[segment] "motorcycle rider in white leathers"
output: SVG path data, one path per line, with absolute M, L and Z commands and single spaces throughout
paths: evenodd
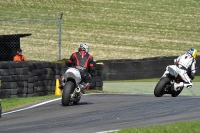
M 162 77 L 164 77 L 169 73 L 169 69 L 171 69 L 176 70 L 176 71 L 180 76 L 184 82 L 176 83 L 174 83 L 174 89 L 176 92 L 178 88 L 181 87 L 187 88 L 191 88 L 193 85 L 191 81 L 192 79 L 193 81 L 196 71 L 196 64 L 197 50 L 193 48 L 190 48 L 186 53 L 179 56 L 178 58 L 174 59 L 174 65 L 171 65 L 167 66 L 166 70 Z

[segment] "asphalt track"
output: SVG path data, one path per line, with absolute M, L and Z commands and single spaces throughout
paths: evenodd
M 13 113 L 4 112 L 4 114 L 0 120 L 0 132 L 3 133 L 70 133 L 93 133 L 114 130 L 118 130 L 124 128 L 131 127 L 135 127 L 149 125 L 154 125 L 170 123 L 181 121 L 196 120 L 200 120 L 200 97 L 180 95 L 179 97 L 173 98 L 170 96 L 165 96 L 161 98 L 157 98 L 152 94 L 135 94 L 129 93 L 127 94 L 89 94 L 82 97 L 80 105 L 63 107 L 61 103 L 60 99 L 43 105 Z M 112 85 L 108 83 L 104 87 L 109 89 Z M 125 85 L 130 84 L 132 85 L 132 83 L 124 83 L 124 91 L 127 91 Z M 134 82 L 134 87 L 138 86 Z M 152 87 L 149 83 L 148 88 Z M 152 82 L 152 86 L 154 85 Z M 145 85 L 144 83 L 141 84 Z M 116 87 L 119 88 L 120 86 Z

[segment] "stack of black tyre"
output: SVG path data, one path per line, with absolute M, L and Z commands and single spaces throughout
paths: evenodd
M 38 96 L 50 94 L 54 94 L 55 90 L 55 87 L 56 75 L 59 75 L 61 67 L 62 67 L 61 64 L 57 63 L 47 62 L 39 62 L 35 61 L 19 62 L 8 61 L 4 62 L 0 62 L 0 68 L 1 86 L 1 98 L 20 97 Z
M 18 97 L 16 96 L 23 97 L 27 92 L 27 87 L 28 81 L 27 83 L 28 77 L 28 64 L 26 61 L 25 63 L 19 62 L 15 62 L 9 61 L 7 62 L 1 62 L 0 65 L 0 74 L 2 82 L 1 87 L 2 98 L 3 97 Z
M 96 67 L 94 79 L 96 85 L 94 89 L 97 90 L 103 90 L 103 70 L 104 64 L 101 62 L 96 62 Z
M 57 75 L 60 73 L 61 65 L 57 64 L 59 63 L 43 62 L 32 62 L 29 66 L 29 71 L 28 88 L 28 96 L 38 96 L 50 94 L 53 94 L 55 90 L 56 76 Z

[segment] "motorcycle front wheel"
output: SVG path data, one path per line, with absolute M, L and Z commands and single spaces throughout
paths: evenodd
M 75 88 L 75 86 L 73 82 L 71 81 L 67 81 L 63 89 L 62 94 L 62 105 L 65 106 L 69 106 L 71 102 L 70 99 L 71 95 L 73 92 Z
M 165 89 L 166 85 L 170 84 L 170 79 L 166 77 L 162 77 L 158 83 L 157 84 L 154 90 L 154 95 L 157 97 L 162 97 L 165 93 Z

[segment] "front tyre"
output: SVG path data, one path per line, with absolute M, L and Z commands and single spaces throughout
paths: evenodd
M 71 81 L 67 81 L 63 89 L 62 94 L 62 105 L 65 106 L 69 106 L 71 101 L 70 100 L 71 94 L 73 93 L 75 86 L 73 82 Z
M 158 83 L 157 84 L 154 90 L 154 95 L 157 97 L 162 97 L 165 93 L 164 94 L 166 86 L 166 85 L 170 84 L 170 79 L 166 77 L 162 77 Z

